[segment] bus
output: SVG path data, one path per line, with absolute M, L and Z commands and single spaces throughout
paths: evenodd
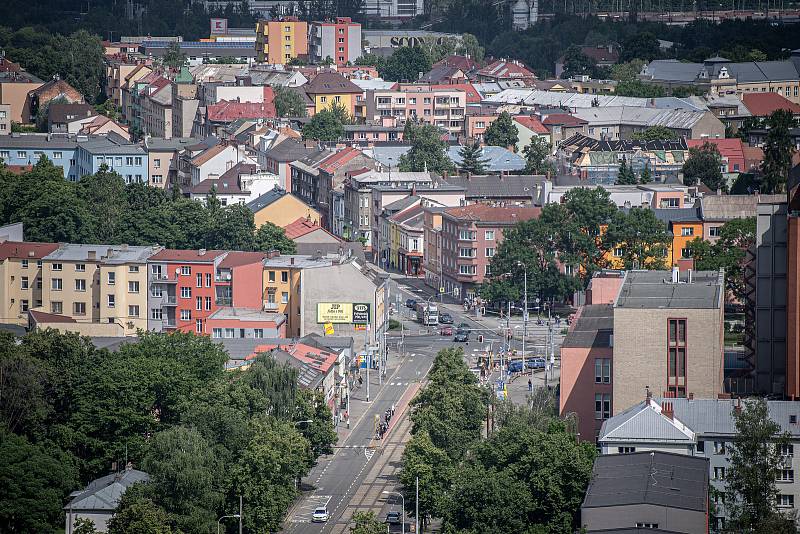
M 422 324 L 428 326 L 434 326 L 438 324 L 438 309 L 436 305 L 422 302 L 424 303 L 417 303 L 416 309 L 417 313 L 417 320 Z

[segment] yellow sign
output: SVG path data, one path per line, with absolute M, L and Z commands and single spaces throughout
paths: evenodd
M 364 331 L 367 329 L 367 325 L 365 324 L 354 324 L 354 330 L 357 331 Z
M 317 303 L 317 323 L 330 323 L 334 324 L 349 323 L 353 322 L 353 303 Z
M 332 323 L 325 323 L 324 328 L 324 333 L 327 337 L 328 336 L 334 335 L 334 328 Z

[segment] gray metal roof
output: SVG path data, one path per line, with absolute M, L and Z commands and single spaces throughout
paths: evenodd
M 251 211 L 255 213 L 268 206 L 284 196 L 288 193 L 283 189 L 278 186 L 276 187 L 253 200 L 247 203 L 246 205 Z
M 604 442 L 618 442 L 622 443 L 639 442 L 644 436 L 648 442 L 653 441 L 664 443 L 678 443 L 693 444 L 695 440 L 695 433 L 677 415 L 672 418 L 663 415 L 661 407 L 656 401 L 642 402 L 605 421 L 602 426 L 598 440 Z
M 693 207 L 688 208 L 654 208 L 652 210 L 656 218 L 666 223 L 679 222 L 685 222 L 698 221 L 702 220 L 699 212 L 699 208 Z
M 288 342 L 285 338 L 219 338 L 211 340 L 216 343 L 220 343 L 229 356 L 231 360 L 242 360 L 254 353 L 257 346 L 262 345 L 277 345 Z
M 331 266 L 335 260 L 333 257 L 316 257 L 309 255 L 280 255 L 273 258 L 266 258 L 263 263 L 265 268 L 314 268 Z
M 610 347 L 610 342 L 613 331 L 613 306 L 609 304 L 584 306 L 576 323 L 568 332 L 561 347 L 572 348 Z
M 92 154 L 120 154 L 145 155 L 145 151 L 143 147 L 137 144 L 134 144 L 115 134 L 108 134 L 110 135 L 91 138 L 86 141 L 80 142 L 79 146 L 83 149 Z
M 525 159 L 518 155 L 503 147 L 493 146 L 485 146 L 481 148 L 479 158 L 484 161 L 484 168 L 489 172 L 507 172 L 524 170 L 526 164 Z M 460 154 L 463 147 L 459 146 L 448 146 L 447 155 L 456 166 L 460 166 L 462 162 L 462 158 Z
M 680 283 L 672 283 L 670 271 L 644 271 L 638 270 L 627 272 L 615 305 L 616 308 L 652 309 L 657 308 L 682 309 L 714 309 L 722 307 L 722 298 L 724 290 L 724 274 L 716 271 L 698 271 L 692 273 L 692 284 L 687 283 L 687 273 L 680 273 Z
M 0 136 L 0 149 L 59 149 L 72 150 L 76 149 L 78 144 L 76 136 L 72 136 L 55 134 L 38 134 L 34 133 L 28 134 L 21 134 L 13 133 L 9 135 Z
M 197 139 L 189 137 L 185 138 L 175 137 L 169 139 L 153 137 L 147 137 L 144 141 L 144 149 L 150 151 L 179 151 L 190 146 L 196 145 L 198 141 Z
M 619 124 L 634 125 L 643 127 L 660 126 L 678 129 L 690 129 L 703 118 L 707 110 L 669 109 L 660 109 L 640 107 L 613 106 L 579 109 L 572 115 L 587 121 L 591 125 Z
M 113 473 L 92 481 L 84 491 L 77 493 L 63 509 L 74 512 L 95 510 L 111 512 L 115 510 L 122 496 L 129 486 L 139 482 L 145 482 L 149 480 L 149 475 L 145 472 L 133 469 L 129 469 L 119 473 Z
M 503 176 L 491 175 L 473 175 L 469 176 L 453 175 L 442 179 L 445 183 L 465 189 L 465 198 L 470 199 L 502 199 L 515 198 L 533 201 L 538 195 L 539 188 L 546 179 L 545 175 L 507 175 Z
M 164 247 L 113 245 L 64 244 L 58 249 L 44 257 L 43 260 L 58 261 L 98 261 L 105 264 L 146 263 L 148 258 Z M 95 259 L 89 259 L 89 253 L 94 253 Z
M 708 506 L 708 459 L 671 453 L 653 451 L 627 454 L 603 455 L 596 458 L 591 481 L 581 508 L 590 508 L 644 504 L 705 512 Z
M 290 138 L 283 141 L 266 151 L 266 156 L 279 162 L 290 162 L 305 158 L 310 155 L 320 152 L 318 148 L 306 148 L 302 142 Z
M 420 197 L 415 195 L 411 195 L 397 200 L 384 206 L 384 211 L 394 212 L 398 212 L 403 210 L 414 205 L 420 201 Z
M 703 220 L 714 221 L 726 221 L 738 218 L 755 217 L 756 215 L 758 200 L 758 195 L 709 195 L 703 197 L 700 201 L 700 210 Z

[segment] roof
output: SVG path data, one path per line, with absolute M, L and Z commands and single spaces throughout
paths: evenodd
M 144 263 L 158 248 L 147 246 L 111 245 L 100 244 L 96 245 L 84 244 L 70 244 L 61 244 L 61 246 L 42 259 L 49 261 L 99 261 L 105 264 Z M 94 259 L 89 258 L 90 253 L 94 255 Z
M 21 149 L 54 149 L 75 150 L 78 145 L 76 136 L 63 134 L 49 134 L 37 133 L 17 134 L 13 133 L 10 135 L 4 135 L 0 136 L 0 148 Z
M 332 154 L 321 162 L 319 165 L 319 169 L 329 174 L 333 174 L 340 168 L 359 156 L 364 154 L 359 150 L 349 146 Z
M 280 268 L 309 268 L 328 267 L 332 265 L 334 261 L 331 257 L 326 256 L 320 257 L 313 255 L 303 255 L 298 254 L 294 255 L 281 255 L 270 258 L 265 258 L 263 263 L 265 267 Z
M 479 158 L 484 160 L 483 167 L 490 172 L 502 172 L 521 171 L 525 169 L 526 165 L 525 159 L 504 147 L 488 145 L 481 147 Z M 460 154 L 463 147 L 459 146 L 449 146 L 447 150 L 447 156 L 457 167 L 461 165 L 463 159 Z
M 625 442 L 638 441 L 643 439 L 662 442 L 691 444 L 695 442 L 696 436 L 692 429 L 685 425 L 677 415 L 668 416 L 661 405 L 649 397 L 643 402 L 636 405 L 607 420 L 601 428 L 600 435 L 603 441 Z
M 513 116 L 513 120 L 523 126 L 537 134 L 548 134 L 551 132 L 547 129 L 538 117 L 532 116 L 522 115 L 517 116 Z
M 308 148 L 301 142 L 295 139 L 288 138 L 266 151 L 266 157 L 279 162 L 290 162 L 304 158 L 310 154 L 318 151 L 318 148 Z
M 548 126 L 553 126 L 557 125 L 560 126 L 577 127 L 588 123 L 588 121 L 576 116 L 565 113 L 554 113 L 546 116 L 542 122 L 543 125 Z
M 55 78 L 34 89 L 28 93 L 39 98 L 40 104 L 45 103 L 60 96 L 64 96 L 68 99 L 74 101 L 82 101 L 83 97 L 81 93 L 64 80 L 60 78 Z
M 467 104 L 477 104 L 481 102 L 481 97 L 475 88 L 471 83 L 459 83 L 455 84 L 431 84 L 430 87 L 433 90 L 461 90 L 465 92 L 466 96 L 465 100 Z
M 204 180 L 186 190 L 194 194 L 209 194 L 214 187 L 217 194 L 247 194 L 249 193 L 241 188 L 241 182 L 238 177 L 243 174 L 252 174 L 256 172 L 257 166 L 254 164 L 239 162 L 217 178 L 211 178 Z
M 78 323 L 74 318 L 65 315 L 53 314 L 35 310 L 29 310 L 28 312 L 33 322 L 38 324 L 43 323 Z
M 466 73 L 479 67 L 479 65 L 476 61 L 469 57 L 458 55 L 449 55 L 435 63 L 433 66 L 446 65 L 457 67 Z
M 575 323 L 569 330 L 562 343 L 562 347 L 571 348 L 610 347 L 613 333 L 613 306 L 609 304 L 597 304 L 593 305 L 586 305 L 582 307 Z
M 9 258 L 28 259 L 40 259 L 52 253 L 59 247 L 59 243 L 25 242 L 5 241 L 0 243 L 0 262 Z
M 310 81 L 303 87 L 308 94 L 359 94 L 363 93 L 362 89 L 338 73 L 332 72 L 320 72 Z
M 703 220 L 700 215 L 699 208 L 693 207 L 686 208 L 654 208 L 652 210 L 656 218 L 668 224 L 672 223 L 689 222 L 699 222 Z
M 238 119 L 245 118 L 252 119 L 277 117 L 277 115 L 273 101 L 275 97 L 270 86 L 264 86 L 264 102 L 243 102 L 222 100 L 207 107 L 207 117 L 209 121 L 218 122 L 231 122 Z
M 341 240 L 329 232 L 317 223 L 305 217 L 300 217 L 283 228 L 288 239 L 295 239 L 313 232 L 316 231 L 322 231 L 329 234 L 334 237 L 339 241 Z
M 83 491 L 74 496 L 64 508 L 73 512 L 96 510 L 110 512 L 115 510 L 124 492 L 135 483 L 149 481 L 149 475 L 145 472 L 133 469 L 127 469 L 119 473 L 113 473 L 92 481 Z
M 491 175 L 472 175 L 468 177 L 460 175 L 453 175 L 443 179 L 447 183 L 465 189 L 465 198 L 470 199 L 523 199 L 533 201 L 538 194 L 539 185 L 546 180 L 546 176 L 524 175 L 507 175 L 503 176 Z
M 150 262 L 165 262 L 188 263 L 212 263 L 218 257 L 226 253 L 226 251 L 220 250 L 209 250 L 201 249 L 197 250 L 179 249 L 163 249 L 149 258 Z
M 482 77 L 500 79 L 510 79 L 535 78 L 534 73 L 529 70 L 519 62 L 515 61 L 501 59 L 493 62 L 477 71 L 477 76 Z
M 700 147 L 707 142 L 712 144 L 717 147 L 718 150 L 723 158 L 744 158 L 744 146 L 742 140 L 738 138 L 712 139 L 705 138 L 707 139 L 687 139 L 687 147 L 690 148 Z
M 397 213 L 407 209 L 412 206 L 413 206 L 421 201 L 420 197 L 416 195 L 410 195 L 394 201 L 383 206 L 384 211 L 393 213 Z
M 255 213 L 261 210 L 287 195 L 288 193 L 277 185 L 276 187 L 253 200 L 247 203 L 247 207 L 253 212 Z
M 627 271 L 614 308 L 651 309 L 657 308 L 680 309 L 716 309 L 722 307 L 722 299 L 724 292 L 724 273 L 715 271 L 699 271 L 692 273 L 692 284 L 687 283 L 687 275 L 681 274 L 680 283 L 672 283 L 670 271 Z
M 257 263 L 262 263 L 266 253 L 260 252 L 234 251 L 230 251 L 217 267 L 222 268 L 230 268 Z
M 191 159 L 191 164 L 195 166 L 201 166 L 215 157 L 227 149 L 229 145 L 222 143 L 208 147 Z
M 148 151 L 180 151 L 197 143 L 197 139 L 191 138 L 186 138 L 174 137 L 169 139 L 146 137 L 144 141 L 144 148 Z
M 132 143 L 128 140 L 112 132 L 112 133 L 92 138 L 84 142 L 80 142 L 78 146 L 82 149 L 93 154 L 121 154 L 144 155 L 145 151 L 141 145 Z
M 590 508 L 644 504 L 704 512 L 708 512 L 708 482 L 709 472 L 707 459 L 680 454 L 654 451 L 627 454 L 615 454 L 598 456 L 595 461 L 590 483 L 581 508 Z
M 664 109 L 637 107 L 615 106 L 601 107 L 578 109 L 574 114 L 589 124 L 618 124 L 637 125 L 646 127 L 660 125 L 668 128 L 681 129 L 690 129 L 709 112 L 705 111 L 678 109 Z M 543 123 L 548 124 L 547 119 Z
M 469 220 L 484 224 L 514 224 L 521 221 L 537 218 L 541 212 L 541 208 L 537 207 L 518 207 L 514 206 L 508 207 L 494 206 L 479 203 L 466 206 L 449 208 L 442 213 L 457 220 Z
M 229 307 L 220 307 L 209 316 L 209 319 L 222 320 L 231 320 L 251 322 L 273 322 L 277 326 L 285 322 L 285 316 L 281 313 L 268 312 L 256 309 Z
M 52 103 L 48 109 L 48 118 L 51 123 L 65 123 L 80 119 L 89 118 L 98 114 L 91 105 L 83 103 Z
M 755 217 L 756 215 L 758 199 L 758 195 L 706 195 L 700 199 L 700 212 L 704 221 L 726 221 L 738 218 Z
M 581 48 L 581 52 L 599 63 L 617 63 L 619 59 L 619 52 L 617 48 L 613 47 L 609 51 L 609 46 L 585 46 Z
M 419 81 L 427 83 L 440 83 L 451 78 L 460 72 L 462 75 L 466 75 L 459 67 L 442 64 L 437 64 L 432 66 L 431 70 L 424 74 Z
M 745 105 L 753 116 L 763 117 L 771 115 L 775 110 L 787 110 L 796 115 L 800 115 L 800 105 L 790 101 L 783 96 L 776 92 L 754 92 L 742 94 L 742 99 Z

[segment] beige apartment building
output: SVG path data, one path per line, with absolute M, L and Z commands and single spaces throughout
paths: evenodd
M 133 247 L 125 245 L 98 245 L 66 244 L 42 258 L 42 305 L 39 311 L 70 318 L 79 323 L 116 324 L 121 335 L 135 335 L 138 328 L 147 329 L 147 258 L 161 248 L 143 247 Z
M 433 89 L 426 85 L 405 85 L 399 90 L 367 90 L 364 104 L 356 104 L 355 115 L 359 118 L 363 117 L 369 122 L 380 122 L 383 117 L 395 117 L 400 126 L 409 120 L 416 119 L 428 124 L 434 124 L 456 136 L 464 130 L 464 124 L 466 113 L 466 92 L 460 89 L 445 90 Z
M 52 253 L 59 248 L 59 244 L 51 243 L 21 242 L 7 241 L 0 243 L 0 302 L 3 306 L 2 315 L 0 322 L 23 326 L 28 324 L 28 310 L 42 305 L 42 258 Z

